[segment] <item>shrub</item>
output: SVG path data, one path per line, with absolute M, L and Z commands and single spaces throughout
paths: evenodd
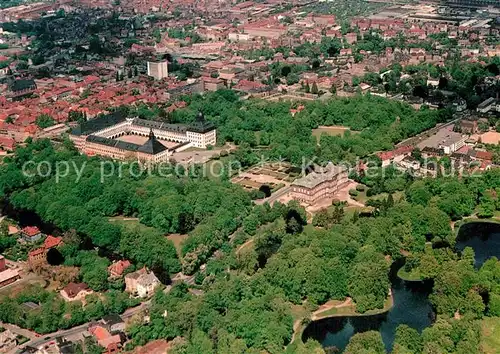
M 355 189 L 350 189 L 349 191 L 349 195 L 354 197 L 359 195 L 359 192 Z

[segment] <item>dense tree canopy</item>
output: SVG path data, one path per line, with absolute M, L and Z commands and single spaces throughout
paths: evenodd
M 150 324 L 133 324 L 128 331 L 134 345 L 141 345 L 152 339 L 184 337 L 187 341 L 175 349 L 182 353 L 207 352 L 280 352 L 290 343 L 295 318 L 292 308 L 302 307 L 310 310 L 332 299 L 342 300 L 351 296 L 359 313 L 383 307 L 390 289 L 388 273 L 391 262 L 406 255 L 408 271 L 418 270 L 423 278 L 434 279 L 435 285 L 431 299 L 441 320 L 419 336 L 404 326 L 397 331 L 395 352 L 458 352 L 477 347 L 475 321 L 483 316 L 499 314 L 498 260 L 491 259 L 477 272 L 473 265 L 473 253 L 465 251 L 459 256 L 452 249 L 455 239 L 450 222 L 470 215 L 486 204 L 498 210 L 499 170 L 488 171 L 477 177 L 441 177 L 419 180 L 407 175 L 398 175 L 394 169 L 375 167 L 380 174 L 354 176 L 372 192 L 372 214 L 348 216 L 339 204 L 316 221 L 317 228 L 307 224 L 305 211 L 297 202 L 253 205 L 249 194 L 226 178 L 209 179 L 191 172 L 161 177 L 156 170 L 141 175 L 101 173 L 101 166 L 117 171 L 118 163 L 93 157 L 80 156 L 69 142 L 55 147 L 45 140 L 38 140 L 20 148 L 0 166 L 0 195 L 17 208 L 35 211 L 43 219 L 67 231 L 61 252 L 66 266 L 79 266 L 78 278 L 88 283 L 92 289 L 112 294 L 120 285 L 107 280 L 108 255 L 131 259 L 136 267 L 146 266 L 159 272 L 171 274 L 181 271 L 194 276 L 195 286 L 202 294 L 195 295 L 183 284 L 174 286 L 169 293 L 158 292 L 152 302 Z M 218 125 L 220 142 L 232 141 L 240 145 L 239 150 L 228 158 L 237 158 L 249 165 L 255 161 L 256 149 L 271 158 L 283 157 L 300 164 L 302 156 L 319 156 L 321 162 L 347 160 L 392 147 L 394 143 L 444 119 L 440 113 L 426 110 L 415 111 L 406 105 L 369 96 L 335 100 L 323 105 L 312 103 L 292 119 L 287 103 L 240 102 L 231 90 L 209 94 L 209 101 L 202 97 L 186 98 L 189 108 L 176 111 L 171 118 L 179 122 L 189 122 L 201 107 L 208 118 Z M 66 309 L 44 292 L 43 307 L 60 306 L 41 323 L 27 323 L 18 316 L 21 300 L 14 298 L 0 300 L 2 319 L 45 332 L 82 322 L 99 315 L 104 305 L 75 310 L 70 322 L 64 314 Z M 369 332 L 352 338 L 347 352 L 384 351 L 379 335 Z M 323 124 L 345 124 L 358 131 L 341 137 L 322 136 L 318 141 L 311 134 L 311 129 Z M 178 252 L 166 237 L 168 233 L 188 233 Z M 64 177 L 36 172 L 36 164 L 43 161 L 41 172 L 69 167 Z M 297 352 L 313 352 L 320 350 L 315 342 L 294 346 Z M 0 230 L 0 247 L 9 248 L 9 238 Z M 456 315 L 463 316 L 465 325 L 461 326 L 448 319 Z M 130 226 L 118 221 L 124 216 L 137 219 Z M 434 249 L 425 243 L 445 245 Z

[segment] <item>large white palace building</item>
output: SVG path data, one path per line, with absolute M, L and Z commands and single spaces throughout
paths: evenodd
M 99 155 L 121 160 L 137 157 L 140 161 L 159 162 L 167 161 L 172 154 L 190 147 L 205 148 L 216 143 L 216 130 L 214 125 L 206 120 L 201 112 L 192 124 L 172 124 L 135 118 L 127 118 L 117 112 L 84 122 L 71 131 L 70 137 L 79 151 L 88 155 Z M 116 139 L 125 135 L 132 135 L 148 137 L 147 141 L 141 145 Z M 172 142 L 179 143 L 172 146 Z M 164 146 L 168 143 L 171 147 Z

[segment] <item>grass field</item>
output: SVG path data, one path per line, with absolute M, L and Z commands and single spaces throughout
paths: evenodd
M 401 279 L 409 281 L 418 281 L 422 280 L 422 277 L 419 270 L 418 269 L 414 269 L 410 272 L 405 271 L 404 268 L 401 268 L 398 272 L 397 274 Z
M 353 217 L 355 212 L 358 211 L 359 214 L 368 213 L 369 213 L 373 212 L 374 208 L 370 207 L 361 207 L 353 206 L 349 206 L 344 208 L 344 220 L 352 220 Z M 333 206 L 329 209 L 333 210 L 334 206 Z
M 384 313 L 390 310 L 393 306 L 393 296 L 389 296 L 385 301 L 382 309 L 378 309 L 370 310 L 364 313 L 358 313 L 356 310 L 355 304 L 352 304 L 349 306 L 337 308 L 333 308 L 326 311 L 322 312 L 318 315 L 316 320 L 325 319 L 323 318 L 342 316 L 351 316 L 355 317 L 362 316 L 374 315 Z
M 316 137 L 317 137 L 318 141 L 322 134 L 324 133 L 331 136 L 342 136 L 344 135 L 346 131 L 350 131 L 351 130 L 347 127 L 341 126 L 321 126 L 317 128 L 312 130 L 312 135 Z M 357 133 L 352 131 L 351 131 L 351 133 Z
M 137 227 L 141 230 L 147 231 L 145 230 L 147 230 L 159 233 L 161 232 L 152 227 L 147 226 L 141 223 L 140 222 L 138 218 L 129 218 L 121 216 L 116 216 L 118 217 L 112 217 L 107 220 L 113 223 L 117 224 L 123 228 L 129 230 L 133 229 Z
M 491 318 L 484 318 L 481 322 L 482 331 L 481 342 L 481 347 L 484 353 L 489 354 L 500 353 L 500 317 L 493 317 Z
M 366 195 L 366 191 L 370 188 L 366 187 L 364 191 L 360 191 L 358 195 L 359 196 L 352 197 L 352 200 L 353 199 L 364 204 L 365 204 L 368 199 L 373 199 L 378 200 L 387 199 L 388 195 L 388 193 L 382 193 L 369 197 Z M 404 195 L 404 192 L 400 191 L 397 191 L 393 193 L 393 199 L 396 201 L 400 200 Z
M 223 166 L 226 162 L 231 160 L 233 158 L 230 156 L 225 156 L 218 159 L 214 159 L 210 160 L 206 163 L 204 167 L 206 171 L 206 176 L 210 179 L 214 180 L 215 179 L 219 179 L 221 176 L 221 170 Z M 235 164 L 233 173 L 235 172 L 239 172 L 237 166 Z
M 130 218 L 119 216 L 115 217 L 107 219 L 112 223 L 120 225 L 122 228 L 130 230 L 136 228 L 136 226 L 140 230 L 148 231 L 152 232 L 161 233 L 158 229 L 151 227 L 145 225 L 141 223 L 138 218 Z M 175 247 L 178 254 L 181 255 L 181 251 L 182 241 L 188 236 L 181 234 L 171 234 L 167 236 L 168 240 L 172 241 Z

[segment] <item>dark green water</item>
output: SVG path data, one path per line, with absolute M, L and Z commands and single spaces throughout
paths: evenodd
M 310 338 L 316 339 L 326 348 L 335 348 L 341 352 L 345 349 L 350 339 L 354 334 L 371 330 L 380 331 L 387 351 L 391 351 L 395 335 L 396 328 L 401 324 L 405 324 L 420 331 L 431 325 L 434 319 L 434 313 L 428 297 L 432 290 L 432 282 L 410 282 L 401 280 L 396 274 L 402 263 L 395 262 L 391 268 L 390 278 L 394 301 L 393 309 L 384 314 L 370 316 L 354 317 L 345 316 L 321 320 L 311 323 L 305 330 L 303 334 L 304 341 Z M 456 247 L 459 252 L 466 247 L 471 247 L 475 250 L 476 267 L 480 267 L 486 260 L 494 256 L 500 259 L 500 224 L 486 223 L 468 223 L 461 227 L 458 234 Z

